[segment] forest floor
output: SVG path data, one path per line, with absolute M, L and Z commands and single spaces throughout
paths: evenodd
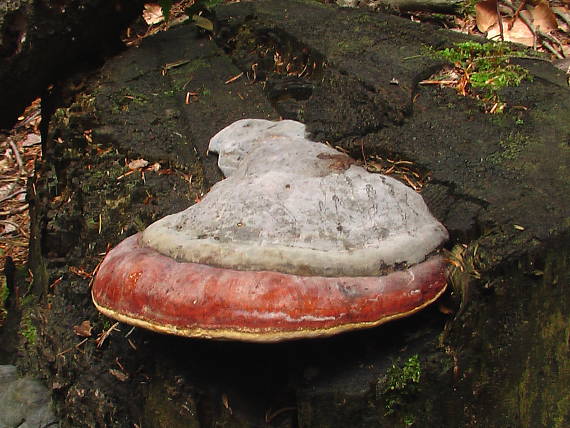
M 28 189 L 28 179 L 33 176 L 36 161 L 41 158 L 41 140 L 39 126 L 41 120 L 40 99 L 36 99 L 19 118 L 15 126 L 9 131 L 0 131 L 0 256 L 4 261 L 4 274 L 0 278 L 0 328 L 8 315 L 5 306 L 8 296 L 8 286 L 14 278 L 15 268 L 25 266 L 28 258 L 28 251 L 30 224 L 29 208 L 26 196 Z

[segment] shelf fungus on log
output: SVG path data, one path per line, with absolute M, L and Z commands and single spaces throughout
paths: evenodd
M 120 321 L 160 332 L 193 337 L 265 342 L 328 336 L 351 330 L 371 327 L 415 313 L 437 299 L 446 289 L 445 261 L 437 252 L 448 237 L 447 231 L 430 213 L 421 196 L 392 177 L 367 172 L 346 155 L 327 146 L 306 139 L 304 124 L 286 120 L 278 122 L 245 119 L 230 125 L 211 139 L 210 151 L 219 153 L 219 166 L 227 178 L 216 184 L 200 202 L 179 213 L 168 216 L 152 224 L 143 232 L 127 238 L 109 253 L 99 269 L 92 291 L 93 301 L 101 312 Z

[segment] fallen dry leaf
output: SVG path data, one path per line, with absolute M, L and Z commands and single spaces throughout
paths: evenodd
M 164 18 L 161 6 L 155 3 L 148 3 L 144 5 L 144 9 L 142 13 L 143 18 L 148 25 L 152 25 L 157 24 L 165 20 Z
M 83 337 L 91 337 L 93 328 L 91 325 L 89 320 L 84 320 L 81 324 L 73 326 L 73 329 L 76 335 Z
M 530 11 L 533 21 L 533 23 L 536 28 L 540 28 L 543 32 L 547 32 L 555 30 L 558 28 L 558 23 L 556 17 L 554 13 L 546 1 L 543 0 L 535 6 Z
M 35 133 L 31 133 L 27 135 L 26 136 L 23 141 L 23 146 L 26 147 L 30 147 L 34 145 L 42 143 L 41 142 L 41 136 Z
M 477 28 L 480 32 L 485 33 L 494 25 L 498 23 L 497 4 L 497 0 L 486 0 L 479 2 L 476 6 L 476 22 Z
M 143 159 L 136 159 L 138 160 L 134 160 L 128 163 L 128 168 L 131 170 L 135 170 L 140 169 L 146 167 L 149 163 L 149 162 Z
M 110 374 L 111 374 L 120 381 L 123 382 L 127 380 L 128 380 L 129 376 L 121 371 L 116 369 L 109 369 Z
M 503 18 L 503 36 L 505 41 L 523 44 L 527 46 L 533 46 L 535 41 L 533 33 L 523 21 L 519 19 L 514 20 L 511 18 Z M 500 31 L 498 23 L 487 30 L 487 38 L 497 40 L 500 38 Z M 526 12 L 522 11 L 521 14 Z
M 25 264 L 28 258 L 29 223 L 28 206 L 25 199 L 26 195 L 27 179 L 32 176 L 36 162 L 41 156 L 41 147 L 39 141 L 40 100 L 36 99 L 19 118 L 19 122 L 10 130 L 4 130 L 0 138 L 0 199 L 2 218 L 0 224 L 0 251 L 3 257 L 10 256 L 17 266 Z M 2 318 L 3 306 L 0 301 L 0 318 Z
M 17 228 L 15 224 L 10 222 L 1 222 L 0 225 L 0 235 L 6 235 L 11 233 L 17 231 Z
M 231 408 L 229 404 L 229 400 L 227 395 L 224 392 L 222 395 L 222 402 L 224 406 L 229 412 L 231 414 L 233 413 Z

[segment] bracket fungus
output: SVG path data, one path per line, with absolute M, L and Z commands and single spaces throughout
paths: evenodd
M 183 211 L 166 217 L 152 224 L 143 232 L 130 237 L 111 250 L 101 265 L 92 289 L 92 296 L 96 306 L 104 314 L 121 321 L 160 332 L 193 337 L 265 342 L 328 336 L 350 330 L 370 327 L 417 312 L 438 298 L 446 288 L 445 261 L 437 252 L 448 237 L 447 231 L 430 213 L 421 196 L 392 177 L 367 172 L 344 153 L 306 138 L 304 124 L 287 120 L 278 122 L 244 119 L 229 126 L 210 139 L 210 151 L 219 153 L 219 166 L 227 178 L 216 184 L 202 200 Z

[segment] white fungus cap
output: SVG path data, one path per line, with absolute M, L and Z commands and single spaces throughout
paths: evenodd
M 278 122 L 247 119 L 238 121 L 221 131 L 211 139 L 210 151 L 219 152 L 219 166 L 228 178 L 216 184 L 200 202 L 179 213 L 168 216 L 150 225 L 143 233 L 144 244 L 168 256 L 184 261 L 241 270 L 264 270 L 306 275 L 331 276 L 358 276 L 379 275 L 396 269 L 402 265 L 413 265 L 424 260 L 448 239 L 448 232 L 431 214 L 421 196 L 400 182 L 388 176 L 373 174 L 358 166 L 347 156 L 325 145 L 305 139 L 305 125 L 290 120 Z

